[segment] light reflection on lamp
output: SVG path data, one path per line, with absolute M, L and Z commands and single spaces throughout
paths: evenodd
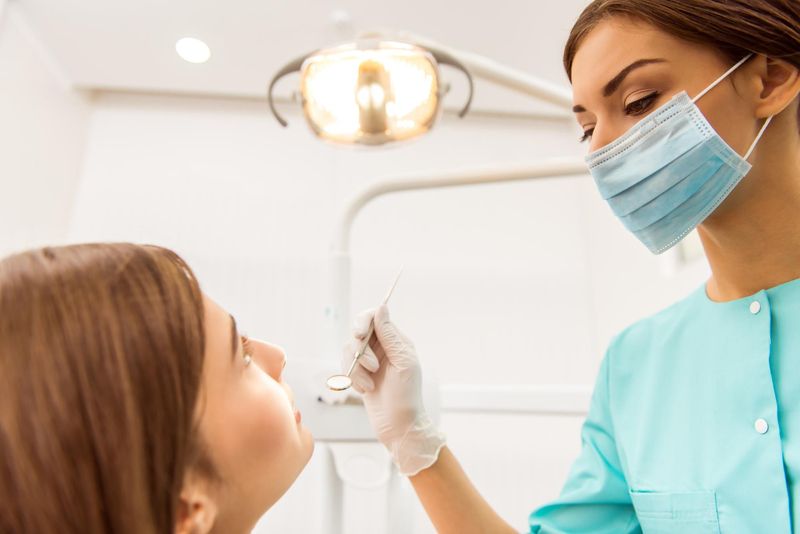
M 387 133 L 394 124 L 390 126 L 390 122 L 396 122 L 396 115 L 397 111 L 392 90 L 390 75 L 381 62 L 373 60 L 366 60 L 359 65 L 355 94 L 355 98 L 359 114 L 359 126 L 361 131 L 368 135 Z
M 285 126 L 286 122 L 275 110 L 271 92 L 278 79 L 297 70 L 301 71 L 300 89 L 304 113 L 312 130 L 321 138 L 338 143 L 376 145 L 413 138 L 426 132 L 433 126 L 439 114 L 441 97 L 445 94 L 439 80 L 438 64 L 449 64 L 466 72 L 470 85 L 469 101 L 459 116 L 467 113 L 472 97 L 472 79 L 459 62 L 443 53 L 428 51 L 413 45 L 388 41 L 379 42 L 369 41 L 341 46 L 316 52 L 294 61 L 279 71 L 271 82 L 269 92 L 270 106 L 278 121 Z

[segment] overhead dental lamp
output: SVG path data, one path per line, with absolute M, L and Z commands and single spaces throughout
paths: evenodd
M 468 111 L 472 100 L 473 84 L 472 76 L 458 60 L 442 51 L 424 49 L 416 45 L 393 41 L 369 39 L 314 52 L 290 62 L 275 75 L 269 85 L 268 96 L 270 108 L 280 124 L 285 127 L 287 123 L 274 107 L 273 88 L 280 79 L 288 74 L 300 71 L 300 96 L 305 117 L 313 132 L 324 140 L 346 144 L 377 145 L 414 138 L 430 130 L 440 114 L 442 98 L 448 90 L 440 79 L 439 65 L 448 65 L 463 71 L 469 83 L 469 98 L 459 114 L 462 118 Z

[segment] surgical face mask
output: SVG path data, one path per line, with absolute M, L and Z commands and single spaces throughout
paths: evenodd
M 649 115 L 611 144 L 589 154 L 585 160 L 601 194 L 624 225 L 631 232 L 655 254 L 660 254 L 675 245 L 712 213 L 749 171 L 751 167 L 747 160 L 773 117 L 768 118 L 745 155 L 741 157 L 716 133 L 695 103 L 752 56 L 748 55 L 737 63 L 699 94 L 692 99 L 683 91 Z

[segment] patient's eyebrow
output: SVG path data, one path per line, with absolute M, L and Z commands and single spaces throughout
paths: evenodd
M 232 361 L 238 352 L 238 345 L 239 337 L 236 322 L 233 316 L 229 314 L 231 326 L 231 337 Z

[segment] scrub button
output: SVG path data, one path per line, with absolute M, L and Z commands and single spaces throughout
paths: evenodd
M 761 418 L 760 418 L 755 421 L 754 427 L 756 431 L 760 434 L 764 434 L 768 431 L 769 427 L 767 421 Z
M 752 301 L 749 307 L 750 312 L 755 315 L 759 313 L 761 309 L 761 303 L 757 301 Z

